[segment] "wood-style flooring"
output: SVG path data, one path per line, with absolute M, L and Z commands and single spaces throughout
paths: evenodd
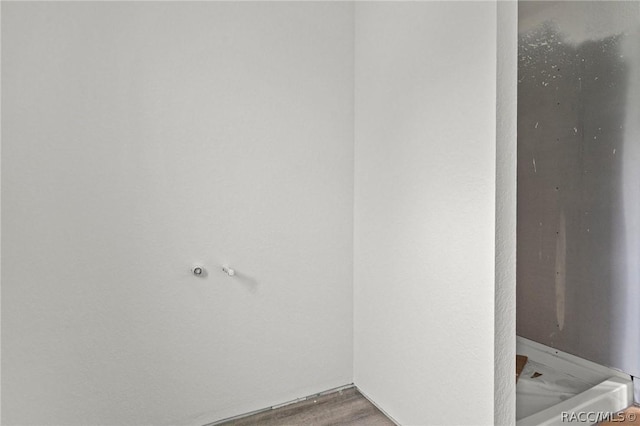
M 233 420 L 221 424 L 218 426 L 340 426 L 344 425 L 357 426 L 396 426 L 393 422 L 354 388 L 351 388 L 316 397 L 311 397 L 304 401 L 265 411 L 249 416 Z M 640 426 L 640 406 L 632 406 L 625 410 L 624 419 L 618 418 L 613 422 L 600 423 L 600 426 Z
M 358 426 L 394 426 L 393 422 L 388 418 L 376 407 L 359 393 L 355 387 L 320 396 L 308 398 L 307 400 L 242 418 L 228 421 L 220 425 L 229 426 L 311 426 L 347 425 Z

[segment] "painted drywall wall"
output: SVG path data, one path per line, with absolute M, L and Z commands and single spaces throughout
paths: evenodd
M 401 424 L 478 425 L 494 424 L 494 299 L 496 151 L 496 4 L 492 2 L 384 2 L 356 4 L 356 70 L 354 291 L 355 305 L 354 383 Z M 465 399 L 463 389 L 471 389 L 474 397 Z M 460 411 L 460 401 L 465 400 L 465 409 Z
M 1 292 L 2 287 L 1 283 L 2 271 L 2 243 L 1 245 L 2 237 L 2 228 L 1 224 L 2 212 L 2 203 L 1 190 L 0 192 L 0 423 L 2 416 L 2 406 L 1 402 L 2 398 L 2 388 L 1 384 L 2 382 L 1 355 L 2 351 L 1 348 L 1 341 L 2 317 L 1 313 L 2 309 Z M 1 153 L 2 139 L 2 102 L 0 102 L 0 187 L 1 189 L 2 165 L 1 159 L 2 157 Z M 1 20 L 2 12 L 2 4 L 0 4 L 0 71 L 2 67 L 1 42 L 2 44 L 2 18 Z M 2 98 L 2 89 L 1 78 L 0 81 L 0 101 Z M 0 75 L 1 77 L 1 70 Z
M 516 241 L 517 186 L 516 182 L 517 146 L 517 62 L 518 1 L 497 1 L 497 30 L 496 143 L 496 205 L 495 290 L 494 371 L 494 425 L 509 426 L 515 424 L 516 414 L 516 385 L 512 375 L 515 370 L 516 338 Z
M 353 76 L 353 5 L 346 3 L 53 2 L 3 3 L 2 8 L 2 424 L 199 425 L 352 382 Z M 195 261 L 209 269 L 206 278 L 195 278 L 188 270 Z M 219 271 L 226 263 L 238 271 L 232 279 Z

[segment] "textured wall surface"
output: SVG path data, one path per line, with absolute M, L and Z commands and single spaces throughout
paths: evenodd
M 514 417 L 513 370 L 513 156 L 512 39 L 498 41 L 498 118 L 496 123 L 496 36 L 512 36 L 514 8 L 495 2 L 361 3 L 355 6 L 344 3 L 3 3 L 2 26 L 2 250 L 2 424 L 202 424 L 346 384 L 354 380 L 370 398 L 403 424 L 511 424 Z M 465 412 L 459 412 L 459 382 L 477 389 Z M 210 268 L 206 277 L 198 280 L 187 271 L 194 261 Z M 239 271 L 233 280 L 218 272 L 223 263 Z M 354 109 L 356 105 L 356 164 L 354 197 Z M 355 340 L 353 334 L 353 272 L 355 276 Z
M 344 3 L 283 3 L 98 2 L 6 3 L 2 4 L 2 267 L 2 424 L 199 425 L 352 382 L 353 5 Z M 196 260 L 210 268 L 207 278 L 194 278 L 188 270 Z M 221 274 L 218 266 L 228 263 L 239 272 L 233 279 Z
M 498 18 L 497 27 L 497 95 L 496 120 L 497 127 L 496 144 L 496 287 L 495 291 L 494 390 L 494 424 L 508 426 L 515 424 L 515 383 L 513 379 L 516 347 L 515 337 L 516 313 L 516 214 L 517 110 L 517 33 L 518 3 L 514 1 L 499 1 L 497 5 Z
M 494 294 L 496 115 L 496 4 L 491 2 L 385 2 L 356 4 L 356 28 L 355 267 L 355 384 L 403 425 L 446 424 L 490 425 L 494 423 Z M 465 399 L 465 410 L 459 410 L 461 386 L 473 390 L 474 398 Z
M 640 375 L 640 187 L 640 8 L 639 2 L 523 2 L 520 7 L 518 117 L 518 258 L 517 330 L 519 335 L 636 376 Z

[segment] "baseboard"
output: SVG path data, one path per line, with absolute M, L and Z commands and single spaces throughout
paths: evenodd
M 363 397 L 365 398 L 379 410 L 390 420 L 397 426 L 401 426 L 399 422 L 395 419 L 387 412 L 382 408 L 372 399 L 365 393 L 359 388 L 355 385 L 354 386 Z
M 289 405 L 326 395 L 355 387 L 354 383 L 351 383 L 324 391 L 299 398 L 275 405 L 234 416 L 226 418 L 210 423 L 206 424 L 202 426 L 216 426 L 229 421 L 241 419 L 247 417 L 283 407 Z M 380 408 L 376 404 L 372 402 L 376 407 Z M 371 400 L 363 394 L 370 402 Z

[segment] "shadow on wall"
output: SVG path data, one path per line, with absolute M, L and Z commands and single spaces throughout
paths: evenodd
M 258 282 L 255 278 L 243 273 L 235 271 L 235 274 L 232 278 L 236 280 L 252 293 L 255 293 L 258 289 Z

